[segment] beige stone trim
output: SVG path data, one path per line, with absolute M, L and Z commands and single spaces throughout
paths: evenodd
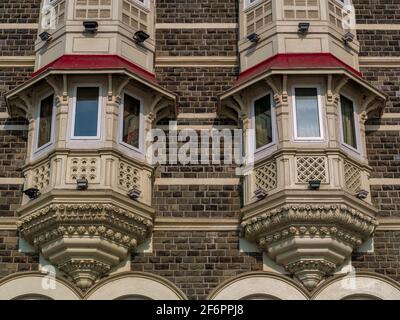
M 38 24 L 36 23 L 0 23 L 0 29 L 38 29 Z
M 360 57 L 359 59 L 360 67 L 376 67 L 383 68 L 381 67 L 393 68 L 400 67 L 400 57 L 392 57 L 388 56 L 386 57 Z
M 400 24 L 357 24 L 356 29 L 359 30 L 400 30 Z
M 15 67 L 34 67 L 35 63 L 35 56 L 0 56 L 0 68 Z
M 156 62 L 155 60 L 156 67 L 236 67 L 238 64 L 238 59 L 236 56 L 226 57 L 210 56 L 206 57 L 200 56 L 191 56 L 189 57 L 156 57 Z
M 49 279 L 45 279 L 46 274 L 38 272 L 24 272 L 13 274 L 0 280 L 0 300 L 9 300 L 24 297 L 28 298 L 38 295 L 55 300 L 81 300 L 81 295 L 78 289 L 72 285 L 67 280 L 56 277 L 51 281 L 55 281 L 55 290 L 48 290 L 43 284 L 48 283 Z
M 236 23 L 157 23 L 155 26 L 156 29 L 236 29 L 238 28 L 238 24 Z
M 217 114 L 215 113 L 181 113 L 176 117 L 179 119 L 215 119 L 217 116 Z
M 400 125 L 367 125 L 366 127 L 366 131 L 400 131 Z
M 238 127 L 234 125 L 227 125 L 221 126 L 215 125 L 209 124 L 211 125 L 177 125 L 177 130 L 187 130 L 189 129 L 198 131 L 199 130 L 209 130 L 214 129 L 218 130 L 229 129 L 237 129 Z M 165 130 L 167 130 L 169 129 L 169 125 L 159 125 L 161 126 L 157 126 L 157 128 Z
M 400 231 L 400 218 L 379 218 L 379 225 L 377 229 L 381 231 L 389 231 L 393 230 L 396 231 Z
M 20 185 L 24 184 L 24 178 L 0 178 L 0 185 Z
M 375 179 L 370 179 L 370 184 L 373 185 L 400 185 L 400 179 L 390 178 L 373 178 Z
M 11 218 L 0 218 L 0 230 L 13 230 L 11 231 L 17 230 L 17 218 L 13 218 L 9 217 Z
M 28 130 L 28 127 L 25 125 L 0 125 L 0 132 L 1 130 L 10 131 L 21 131 Z
M 384 119 L 400 119 L 400 113 L 387 113 L 383 114 L 381 118 Z
M 0 119 L 5 119 L 9 118 L 9 114 L 6 112 L 0 112 Z
M 211 292 L 207 299 L 208 300 L 232 300 L 249 299 L 259 297 L 264 297 L 269 300 L 309 300 L 308 293 L 301 288 L 295 281 L 288 277 L 277 273 L 267 272 L 251 272 L 242 274 L 233 278 L 229 279 L 221 284 Z
M 241 182 L 239 178 L 195 178 L 197 179 L 189 178 L 157 178 L 155 181 L 155 185 L 237 185 Z
M 154 231 L 235 231 L 239 229 L 239 223 L 238 219 L 220 219 L 198 218 L 178 218 L 160 217 L 155 219 Z

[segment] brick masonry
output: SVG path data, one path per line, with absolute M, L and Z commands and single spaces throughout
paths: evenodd
M 377 231 L 374 240 L 374 253 L 357 253 L 353 254 L 352 261 L 353 266 L 358 271 L 374 272 L 385 275 L 399 282 L 400 282 L 400 231 Z
M 157 23 L 237 23 L 238 17 L 238 0 L 156 0 L 157 16 Z
M 38 23 L 40 7 L 41 0 L 26 0 L 22 1 L 4 0 L 0 0 L 0 23 Z
M 219 283 L 243 272 L 256 271 L 262 270 L 263 266 L 261 253 L 243 253 L 239 252 L 239 241 L 238 232 L 201 232 L 197 231 L 187 232 L 160 232 L 158 231 L 154 233 L 153 242 L 153 254 L 135 254 L 132 258 L 132 269 L 136 271 L 141 271 L 154 273 L 167 278 L 178 286 L 187 295 L 189 299 L 204 299 Z

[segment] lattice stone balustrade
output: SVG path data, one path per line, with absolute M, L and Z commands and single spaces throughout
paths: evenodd
M 151 205 L 151 182 L 152 168 L 135 160 L 123 158 L 117 154 L 110 153 L 101 155 L 97 153 L 87 154 L 54 155 L 44 161 L 34 164 L 29 164 L 25 166 L 24 173 L 26 180 L 25 189 L 33 187 L 38 188 L 42 195 L 54 189 L 75 190 L 77 180 L 84 178 L 88 180 L 89 190 L 113 190 L 125 196 L 127 195 L 128 191 L 135 188 L 142 192 L 138 201 Z

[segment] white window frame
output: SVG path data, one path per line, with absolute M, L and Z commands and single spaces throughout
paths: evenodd
M 352 5 L 352 1 L 350 0 L 344 0 L 343 2 L 339 0 L 335 0 L 338 4 L 343 6 Z
M 119 121 L 119 143 L 123 146 L 129 149 L 133 150 L 142 154 L 144 153 L 144 104 L 143 99 L 134 94 L 133 95 L 130 91 L 126 91 L 124 92 L 123 92 L 120 106 Z M 140 101 L 140 106 L 139 129 L 139 148 L 137 148 L 123 141 L 123 129 L 124 117 L 125 99 L 125 95 L 128 95 Z
M 134 0 L 132 1 L 143 7 L 147 9 L 149 8 L 149 0 L 145 0 L 142 2 L 139 0 Z
M 339 117 L 340 121 L 340 132 L 341 142 L 344 147 L 358 154 L 359 155 L 361 155 L 361 144 L 359 116 L 357 112 L 358 108 L 358 106 L 354 98 L 346 94 L 341 92 L 339 96 L 343 96 L 349 100 L 352 101 L 353 105 L 354 118 L 355 124 L 355 132 L 357 148 L 355 148 L 352 146 L 347 144 L 344 140 L 343 130 L 343 126 L 342 107 L 341 100 L 339 97 L 339 109 L 340 113 Z
M 55 107 L 56 98 L 54 92 L 50 93 L 47 93 L 40 96 L 38 100 L 37 114 L 35 124 L 36 122 L 35 136 L 34 149 L 34 153 L 36 154 L 51 146 L 54 142 L 55 138 L 54 136 L 55 130 L 55 116 L 56 112 Z M 52 94 L 53 96 L 53 109 L 51 123 L 50 141 L 44 145 L 38 148 L 39 138 L 40 115 L 41 109 L 41 102 L 45 99 L 51 96 Z
M 250 0 L 243 0 L 244 2 L 244 10 L 246 10 L 250 8 L 254 7 L 261 3 L 264 0 L 256 0 L 252 3 L 250 3 Z
M 323 114 L 324 110 L 322 101 L 321 90 L 321 86 L 318 84 L 306 84 L 302 85 L 292 85 L 292 104 L 294 135 L 294 141 L 307 141 L 311 142 L 313 141 L 320 142 L 325 140 L 325 124 L 323 121 Z M 317 97 L 319 117 L 320 129 L 320 137 L 299 137 L 298 134 L 297 125 L 296 94 L 295 96 L 296 89 L 301 89 L 304 88 L 313 88 L 317 89 Z
M 260 153 L 265 150 L 268 149 L 276 144 L 276 112 L 274 100 L 272 91 L 267 91 L 262 94 L 259 95 L 253 99 L 252 98 L 251 105 L 251 112 L 252 126 L 254 130 L 254 134 L 253 135 L 254 139 L 254 143 L 253 150 L 255 150 L 255 154 Z M 270 95 L 271 104 L 271 108 L 272 138 L 272 142 L 263 146 L 263 147 L 257 149 L 256 140 L 256 129 L 255 108 L 255 102 L 260 99 L 266 96 Z
M 99 83 L 93 84 L 89 84 L 85 83 L 83 84 L 76 84 L 74 87 L 74 91 L 72 99 L 72 108 L 71 131 L 70 136 L 71 140 L 100 140 L 101 136 L 101 130 L 100 132 L 101 127 L 103 98 L 103 90 L 102 85 L 98 84 Z M 76 110 L 77 96 L 77 92 L 78 88 L 86 88 L 94 87 L 99 88 L 98 104 L 98 108 L 97 131 L 97 136 L 75 136 L 75 122 Z

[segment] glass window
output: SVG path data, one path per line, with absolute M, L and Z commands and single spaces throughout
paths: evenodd
M 296 116 L 297 138 L 305 138 L 309 139 L 314 138 L 321 138 L 321 127 L 319 109 L 318 94 L 318 90 L 315 88 L 295 88 L 295 110 Z
M 256 149 L 260 149 L 260 148 L 273 142 L 272 131 L 272 115 L 271 96 L 267 95 L 259 99 L 254 102 L 255 118 L 256 145 Z
M 37 147 L 40 148 L 46 145 L 51 142 L 52 127 L 53 109 L 54 99 L 54 95 L 51 95 L 41 101 L 40 104 L 39 116 L 38 131 L 38 142 Z
M 135 148 L 139 148 L 140 126 L 140 101 L 126 94 L 124 95 L 123 114 L 123 128 L 122 141 L 127 144 Z
M 99 105 L 99 87 L 78 87 L 77 90 L 75 111 L 74 134 L 75 137 L 98 137 Z
M 344 143 L 356 149 L 357 149 L 356 132 L 355 120 L 354 111 L 354 105 L 352 101 L 341 95 L 341 109 L 342 121 L 343 135 L 343 139 Z

